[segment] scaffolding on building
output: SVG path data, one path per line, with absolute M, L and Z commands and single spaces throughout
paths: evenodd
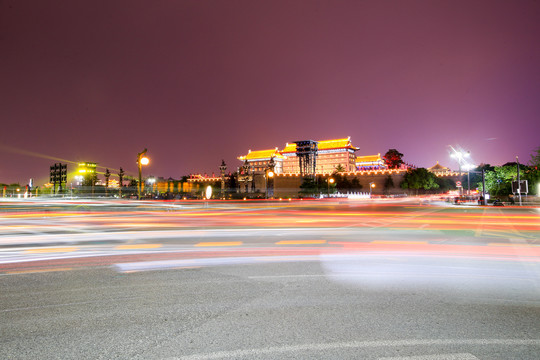
M 318 142 L 311 140 L 295 141 L 296 147 L 296 156 L 298 157 L 299 163 L 300 172 L 302 177 L 311 178 L 315 178 L 316 168 L 316 160 L 318 152 Z

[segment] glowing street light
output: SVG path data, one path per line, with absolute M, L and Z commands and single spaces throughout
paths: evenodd
M 266 172 L 265 179 L 265 185 L 266 195 L 266 199 L 268 199 L 268 180 L 269 178 L 273 178 L 274 174 L 275 173 L 271 170 L 269 170 Z
M 467 160 L 470 156 L 470 151 L 456 150 L 453 146 L 449 145 L 449 148 L 450 146 L 452 152 L 451 152 L 450 156 L 455 159 L 458 163 L 460 176 L 462 175 L 462 165 L 463 165 L 467 164 Z
M 138 193 L 138 199 L 141 199 L 142 187 L 142 165 L 148 165 L 149 163 L 149 159 L 143 155 L 147 154 L 146 153 L 147 151 L 146 147 L 141 153 L 138 153 L 137 161 L 138 169 L 139 180 Z
M 464 168 L 467 172 L 467 180 L 468 190 L 467 195 L 470 195 L 470 171 L 477 166 L 473 165 L 474 164 L 466 164 L 465 163 Z
M 334 178 L 329 178 L 327 181 L 327 195 L 329 198 L 329 187 L 331 183 L 332 185 L 335 181 Z
M 377 185 L 373 182 L 370 182 L 369 184 L 370 188 L 370 199 L 372 196 L 372 188 L 373 190 L 376 186 Z

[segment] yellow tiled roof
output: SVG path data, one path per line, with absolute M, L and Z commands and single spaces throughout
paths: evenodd
M 327 140 L 318 141 L 318 150 L 324 150 L 342 148 L 350 148 L 355 150 L 359 149 L 351 145 L 350 138 L 349 136 L 348 138 Z M 284 153 L 289 153 L 296 152 L 296 143 L 287 143 L 285 147 L 281 152 Z
M 350 137 L 348 138 L 341 139 L 327 140 L 319 141 L 318 144 L 318 148 L 319 150 L 323 150 L 341 148 L 349 148 L 349 147 L 357 150 L 358 149 L 352 146 L 350 141 Z
M 277 148 L 274 149 L 264 150 L 251 151 L 251 149 L 248 154 L 243 156 L 238 157 L 239 160 L 247 160 L 266 159 L 270 159 L 271 157 L 278 158 L 285 158 L 279 153 Z
M 380 153 L 376 155 L 357 156 L 356 158 L 356 162 L 376 162 L 381 160 Z
M 281 152 L 284 153 L 289 153 L 296 152 L 296 144 L 294 143 L 287 143 L 285 147 Z
M 439 164 L 438 160 L 436 164 L 436 165 L 433 166 L 427 169 L 430 171 L 435 171 L 440 170 L 449 171 L 450 169 Z

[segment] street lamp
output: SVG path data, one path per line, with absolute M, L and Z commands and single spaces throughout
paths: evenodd
M 464 167 L 465 170 L 467 170 L 467 180 L 468 190 L 467 195 L 471 196 L 470 195 L 470 172 L 474 167 L 475 169 L 475 165 L 471 164 L 465 164 Z
M 370 199 L 372 196 L 372 189 L 376 187 L 374 186 L 376 186 L 374 182 L 370 182 L 369 184 L 370 188 Z
M 470 151 L 456 150 L 453 146 L 449 145 L 450 148 L 452 152 L 451 152 L 450 156 L 458 161 L 460 181 L 461 179 L 462 171 L 462 167 L 464 168 L 468 168 L 468 184 L 469 182 L 469 177 L 470 165 L 467 160 L 470 156 Z M 469 184 L 469 189 L 468 194 L 470 194 L 470 186 Z M 462 190 L 460 193 L 462 194 Z
M 265 179 L 265 185 L 266 195 L 266 199 L 268 199 L 268 185 L 269 183 L 268 178 L 273 178 L 274 174 L 275 173 L 271 170 L 270 170 L 266 172 Z
M 449 155 L 458 161 L 459 171 L 460 177 L 462 174 L 462 165 L 468 164 L 466 159 L 470 157 L 470 151 L 456 150 L 453 146 L 449 145 L 452 151 L 453 152 Z
M 143 155 L 147 154 L 146 153 L 147 151 L 146 147 L 141 153 L 138 153 L 137 163 L 138 167 L 139 182 L 138 191 L 138 197 L 139 201 L 141 199 L 142 187 L 142 165 L 148 165 L 149 163 L 149 159 Z
M 335 181 L 334 178 L 329 178 L 327 181 L 327 195 L 329 198 L 329 187 L 331 183 L 332 185 Z

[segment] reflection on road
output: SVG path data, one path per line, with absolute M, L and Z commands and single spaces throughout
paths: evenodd
M 211 202 L 184 202 L 58 201 L 0 203 L 0 313 L 6 321 L 0 322 L 0 358 L 71 358 L 300 359 L 323 358 L 352 359 L 538 359 L 539 338 L 540 280 L 540 213 L 537 208 L 457 206 L 442 204 L 417 204 L 414 200 L 386 201 L 311 201 Z
M 119 271 L 132 271 L 224 265 L 238 262 L 251 263 L 270 261 L 321 261 L 327 265 L 329 256 L 341 264 L 351 263 L 350 256 L 356 257 L 354 263 L 366 264 L 365 257 L 389 255 L 393 259 L 412 258 L 435 259 L 428 269 L 422 267 L 416 274 L 430 272 L 440 264 L 439 259 L 452 262 L 456 259 L 488 259 L 492 261 L 515 261 L 528 264 L 527 269 L 538 275 L 540 216 L 537 208 L 463 207 L 417 204 L 411 201 L 390 202 L 320 201 L 295 201 L 279 202 L 202 202 L 196 201 L 150 202 L 99 201 L 93 202 L 63 201 L 2 203 L 0 229 L 0 272 L 11 274 L 94 266 L 113 266 Z M 381 267 L 401 273 L 410 273 L 410 266 L 405 271 L 386 258 Z M 364 266 L 361 272 L 375 279 L 378 272 Z

